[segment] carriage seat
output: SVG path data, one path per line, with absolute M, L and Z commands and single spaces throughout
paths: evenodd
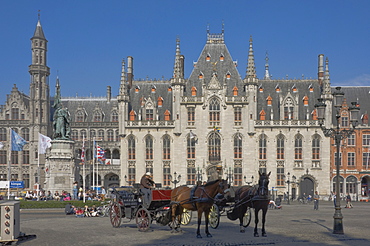
M 125 207 L 137 206 L 138 202 L 138 194 L 133 192 L 125 191 L 127 190 L 121 190 L 123 191 L 119 191 L 120 198 L 121 198 L 123 202 Z

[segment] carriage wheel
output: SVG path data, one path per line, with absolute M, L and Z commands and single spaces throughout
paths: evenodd
M 110 211 L 109 212 L 110 219 L 112 226 L 116 228 L 120 226 L 121 224 L 122 213 L 121 206 L 116 202 L 114 202 L 111 207 Z
M 192 211 L 190 210 L 188 210 L 184 208 L 183 211 L 182 215 L 181 216 L 181 224 L 184 225 L 188 225 L 190 222 L 192 218 Z
M 218 227 L 220 219 L 220 212 L 218 206 L 215 204 L 214 203 L 210 210 L 209 217 L 209 224 L 211 228 L 216 229 Z
M 248 227 L 251 221 L 252 213 L 251 209 L 252 208 L 248 207 L 246 213 L 244 214 L 243 221 L 243 227 Z
M 145 208 L 139 208 L 136 214 L 136 223 L 139 230 L 139 231 L 144 232 L 148 230 L 150 226 L 151 221 L 151 217 L 149 211 Z

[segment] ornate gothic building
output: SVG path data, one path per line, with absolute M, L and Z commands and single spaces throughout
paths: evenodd
M 331 139 L 324 136 L 317 119 L 315 106 L 318 98 L 323 98 L 327 106 L 325 126 L 331 127 L 335 121 L 332 91 L 329 74 L 329 61 L 322 55 L 318 55 L 318 79 L 274 79 L 270 76 L 267 54 L 264 78 L 258 79 L 256 72 L 252 37 L 246 47 L 249 51 L 246 68 L 241 74 L 226 45 L 223 32 L 214 35 L 207 30 L 207 41 L 188 79 L 184 77 L 184 58 L 180 50 L 180 40 L 176 41 L 175 59 L 172 78 L 168 81 L 146 80 L 134 80 L 133 58 L 129 57 L 122 64 L 120 87 L 118 97 L 112 97 L 111 88 L 107 86 L 107 96 L 103 98 L 63 97 L 63 81 L 56 80 L 62 89 L 62 105 L 69 109 L 71 120 L 71 139 L 75 141 L 75 163 L 73 179 L 82 182 L 81 153 L 83 139 L 85 139 L 86 159 L 86 178 L 88 186 L 92 186 L 92 173 L 96 173 L 97 183 L 106 187 L 138 183 L 145 172 L 150 171 L 158 186 L 169 187 L 178 184 L 194 185 L 197 180 L 207 180 L 216 176 L 227 178 L 234 186 L 256 183 L 259 172 L 270 172 L 270 187 L 274 195 L 287 194 L 294 198 L 304 193 L 311 194 L 317 190 L 322 197 L 329 196 L 335 182 L 334 164 L 335 154 Z M 48 170 L 48 160 L 43 156 L 37 156 L 38 132 L 52 137 L 52 99 L 49 94 L 49 69 L 47 65 L 47 42 L 39 20 L 32 39 L 32 64 L 28 67 L 31 76 L 29 96 L 19 92 L 15 84 L 6 102 L 0 109 L 0 140 L 6 145 L 0 151 L 0 180 L 7 180 L 7 160 L 9 140 L 8 127 L 17 131 L 29 142 L 22 152 L 11 152 L 11 180 L 25 180 L 25 187 L 30 189 L 35 182 L 43 183 Z M 361 120 L 357 132 L 346 141 L 340 156 L 342 163 L 341 189 L 343 193 L 361 194 L 361 189 L 368 192 L 369 175 L 368 166 L 369 160 L 370 132 L 368 125 L 367 108 L 370 104 L 368 93 L 369 87 L 350 87 L 345 89 L 347 101 L 354 101 L 361 105 Z M 94 141 L 105 149 L 106 161 L 94 167 L 93 156 Z M 348 107 L 343 107 L 341 112 L 344 120 L 348 114 Z M 41 180 L 37 180 L 38 162 L 41 170 Z M 347 127 L 346 122 L 341 122 L 341 127 Z

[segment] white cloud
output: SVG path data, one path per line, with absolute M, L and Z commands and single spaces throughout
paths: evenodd
M 347 80 L 335 83 L 335 84 L 343 86 L 370 86 L 370 74 L 363 74 L 354 78 Z

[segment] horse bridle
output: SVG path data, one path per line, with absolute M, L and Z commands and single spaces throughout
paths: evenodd
M 261 184 L 259 184 L 258 193 L 260 196 L 264 196 L 268 194 L 268 189 L 267 184 L 268 186 L 268 179 L 267 177 L 265 178 L 262 180 L 261 179 Z

